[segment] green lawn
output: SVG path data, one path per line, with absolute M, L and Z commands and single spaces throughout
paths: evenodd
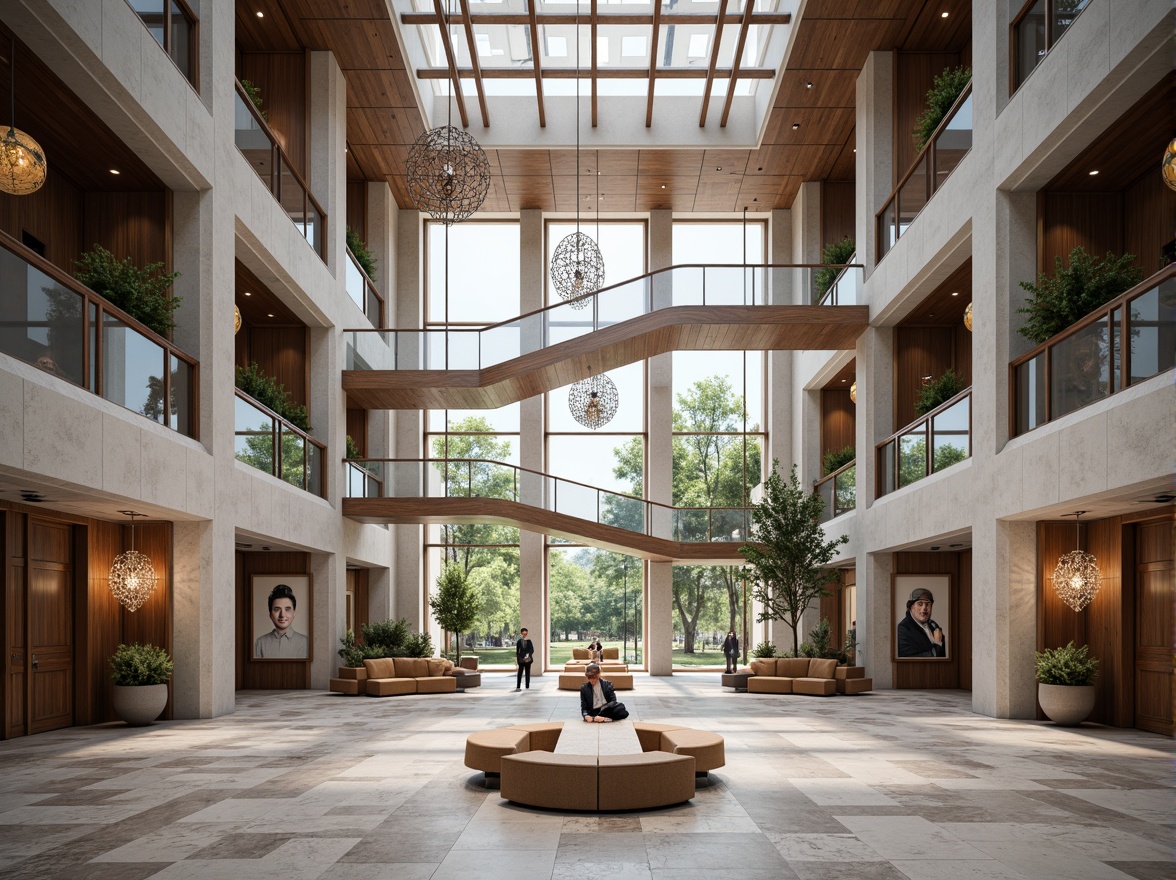
M 725 668 L 725 658 L 720 650 L 698 650 L 693 654 L 687 654 L 680 648 L 674 648 L 672 654 L 672 667 L 706 667 Z M 515 652 L 513 647 L 507 648 L 488 648 L 462 649 L 463 656 L 476 655 L 479 659 L 479 668 L 499 666 L 513 667 L 515 663 Z M 572 647 L 586 647 L 587 642 L 574 641 L 552 643 L 550 647 L 551 665 L 555 667 L 561 667 L 572 658 Z M 620 641 L 601 641 L 605 647 L 622 648 Z M 630 657 L 635 649 L 630 641 L 629 646 Z

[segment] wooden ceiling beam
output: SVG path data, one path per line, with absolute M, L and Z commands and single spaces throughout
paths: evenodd
M 448 64 L 448 72 L 451 79 L 461 121 L 463 128 L 468 128 L 469 123 L 468 116 L 460 86 L 460 82 L 454 49 L 446 25 L 439 28 L 442 38 L 442 42 Z M 439 18 L 443 12 L 441 0 L 433 0 Z
M 598 83 L 597 79 L 598 65 L 597 31 L 599 18 L 598 7 L 598 0 L 591 0 L 590 13 L 591 68 L 591 126 L 596 129 L 598 122 Z M 597 210 L 599 206 L 594 206 Z
M 490 127 L 487 102 L 480 67 L 474 34 L 469 12 L 469 0 L 459 0 L 464 20 L 464 30 L 470 55 L 472 72 L 476 87 L 480 110 L 484 127 Z
M 716 71 L 721 41 L 721 34 L 727 7 L 727 0 L 720 0 L 720 6 L 714 22 L 714 30 L 712 50 L 707 72 L 701 109 L 699 127 L 705 127 L 711 92 Z M 744 0 L 750 4 L 751 0 Z
M 754 6 L 754 0 L 745 0 L 745 10 L 732 63 L 731 81 L 728 85 L 723 111 L 721 116 L 720 127 L 726 127 L 735 92 L 736 82 L 739 75 L 740 64 L 751 22 L 751 12 Z
M 648 75 L 647 109 L 645 124 L 646 128 L 650 128 L 652 124 L 655 86 L 655 80 L 657 72 L 657 57 L 660 34 L 661 0 L 653 0 L 653 11 L 650 59 Z
M 546 128 L 545 112 L 542 85 L 542 68 L 540 59 L 541 47 L 539 41 L 537 18 L 537 4 L 540 0 L 527 0 L 528 13 L 530 32 L 532 58 L 536 91 L 539 123 L 541 128 Z
M 451 23 L 464 24 L 466 19 L 476 25 L 530 25 L 531 16 L 514 13 L 476 13 L 468 16 L 463 14 L 452 19 Z M 605 26 L 627 26 L 650 25 L 655 18 L 652 14 L 607 13 L 594 13 L 598 18 L 598 24 Z M 703 13 L 693 13 L 687 14 L 669 13 L 665 23 L 669 25 L 710 25 L 716 23 L 716 16 Z M 575 13 L 536 13 L 536 22 L 541 25 L 575 25 Z M 760 13 L 752 15 L 752 25 L 786 25 L 791 23 L 791 15 L 787 13 Z M 440 20 L 436 14 L 425 12 L 403 13 L 400 18 L 403 25 L 437 25 Z M 722 14 L 722 24 L 740 24 L 743 17 L 742 13 Z
M 611 68 L 596 70 L 595 77 L 601 79 L 643 79 L 650 75 L 647 67 L 635 68 Z M 479 73 L 483 79 L 528 79 L 534 76 L 533 71 L 523 68 L 482 68 Z M 680 68 L 670 69 L 662 68 L 657 73 L 658 79 L 702 79 L 712 75 L 710 71 L 693 68 Z M 741 68 L 738 73 L 739 79 L 771 80 L 775 78 L 775 68 Z M 575 68 L 546 68 L 541 71 L 542 78 L 559 79 L 576 79 Z M 445 79 L 451 75 L 447 68 L 419 68 L 414 72 L 419 79 Z M 734 72 L 726 67 L 713 71 L 713 78 L 718 79 L 732 78 Z M 475 74 L 471 68 L 458 68 L 458 75 L 462 78 L 472 78 Z

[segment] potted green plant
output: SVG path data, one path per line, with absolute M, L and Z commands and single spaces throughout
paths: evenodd
M 776 648 L 774 644 L 766 641 L 758 643 L 750 655 L 757 658 L 771 658 L 776 656 Z
M 372 255 L 366 244 L 355 230 L 348 226 L 345 231 L 346 246 L 350 250 L 356 261 L 373 282 L 376 278 L 377 262 L 376 256 Z
M 174 670 L 174 663 L 165 649 L 148 644 L 133 643 L 129 645 L 120 643 L 109 661 L 113 683 L 113 707 L 117 715 L 129 726 L 142 726 L 151 724 L 162 712 L 166 705 L 168 697 L 168 682 Z
M 912 131 L 916 150 L 921 153 L 935 130 L 967 86 L 972 77 L 971 69 L 965 65 L 954 69 L 947 68 L 934 78 L 932 86 L 926 95 L 926 108 L 918 118 Z
M 822 460 L 825 475 L 830 474 L 847 464 L 855 460 L 855 448 L 852 444 L 846 446 L 839 450 L 830 450 L 825 453 Z
M 1058 726 L 1077 726 L 1092 712 L 1095 701 L 1094 681 L 1097 675 L 1099 662 L 1097 658 L 1089 656 L 1087 646 L 1077 647 L 1072 640 L 1065 647 L 1049 649 L 1036 653 L 1036 676 L 1039 684 L 1038 701 L 1044 713 Z
M 128 257 L 120 261 L 111 252 L 96 244 L 91 251 L 84 253 L 76 263 L 76 277 L 83 284 L 161 336 L 168 337 L 175 327 L 174 312 L 181 305 L 182 297 L 168 296 L 168 290 L 181 273 L 164 271 L 164 265 L 161 261 L 139 268 Z
M 855 241 L 849 237 L 845 237 L 841 241 L 827 244 L 823 248 L 821 254 L 821 262 L 828 267 L 817 270 L 814 274 L 814 283 L 818 302 L 832 286 L 842 269 L 833 267 L 847 264 L 856 251 Z
M 920 389 L 914 405 L 917 414 L 924 415 L 957 395 L 968 387 L 963 380 L 953 369 L 949 368 L 938 379 L 927 381 Z
M 1027 316 L 1024 325 L 1017 331 L 1036 344 L 1043 343 L 1098 308 L 1142 281 L 1142 270 L 1134 266 L 1135 256 L 1127 254 L 1117 257 L 1109 251 L 1104 259 L 1093 256 L 1081 247 L 1071 250 L 1065 265 L 1061 256 L 1056 257 L 1054 275 L 1039 274 L 1036 283 L 1022 281 L 1019 286 L 1033 295 L 1018 312 Z

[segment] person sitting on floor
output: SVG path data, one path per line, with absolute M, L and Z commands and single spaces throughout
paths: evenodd
M 600 678 L 600 666 L 591 662 L 586 668 L 585 673 L 587 681 L 580 687 L 581 710 L 583 721 L 591 723 L 603 723 L 622 720 L 628 717 L 628 713 L 623 704 L 616 701 L 614 686 L 610 681 Z

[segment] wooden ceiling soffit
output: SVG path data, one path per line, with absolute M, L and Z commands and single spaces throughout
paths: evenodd
M 741 542 L 680 542 L 655 537 L 509 500 L 488 498 L 389 498 L 343 498 L 342 512 L 345 517 L 360 522 L 398 524 L 490 524 L 522 528 L 654 561 L 703 563 L 708 562 L 722 563 L 742 559 L 738 551 Z
M 676 306 L 651 313 L 479 370 L 347 370 L 342 373 L 342 386 L 353 406 L 371 409 L 493 409 L 567 385 L 586 375 L 590 364 L 598 371 L 607 371 L 663 353 L 688 350 L 851 350 L 868 323 L 868 306 Z

